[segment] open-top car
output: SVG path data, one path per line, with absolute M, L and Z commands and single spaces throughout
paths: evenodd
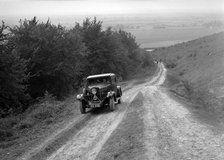
M 82 94 L 77 94 L 77 99 L 79 100 L 80 106 L 79 105 L 81 114 L 86 112 L 86 108 L 97 108 L 107 106 L 109 105 L 111 111 L 112 109 L 112 112 L 115 108 L 115 103 L 121 103 L 121 99 L 122 93 L 121 87 L 117 85 L 117 81 L 116 76 L 114 73 L 108 73 L 104 74 L 101 74 L 88 76 L 86 79 Z

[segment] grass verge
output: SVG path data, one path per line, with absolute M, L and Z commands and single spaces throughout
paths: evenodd
M 194 109 L 198 111 L 194 112 L 201 116 L 196 116 L 204 119 L 206 116 L 208 120 L 208 115 L 210 116 L 209 120 L 213 121 L 213 120 L 217 121 L 222 122 L 224 121 L 224 106 L 223 108 L 224 103 L 224 99 L 216 97 L 214 94 L 210 93 L 208 88 L 202 87 L 204 88 L 200 88 L 195 84 L 190 83 L 174 73 L 170 71 L 168 71 L 167 77 L 165 82 L 163 85 L 163 87 L 167 88 L 170 93 L 176 97 L 179 98 L 183 99 L 191 103 L 190 106 Z
M 26 112 L 20 115 L 12 117 L 8 117 L 0 120 L 0 127 L 1 125 L 0 134 L 0 159 L 8 160 L 15 159 L 21 156 L 26 151 L 30 149 L 35 145 L 38 144 L 44 140 L 57 130 L 61 128 L 68 123 L 68 122 L 79 114 L 79 111 L 74 97 L 72 96 L 62 101 L 58 101 L 52 98 L 46 98 L 42 99 L 39 103 L 35 104 L 29 108 Z

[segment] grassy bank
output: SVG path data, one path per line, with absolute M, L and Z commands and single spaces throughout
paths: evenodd
M 0 119 L 0 127 L 1 125 L 0 134 L 0 155 L 1 159 L 15 159 L 15 157 L 21 156 L 24 152 L 31 148 L 31 146 L 43 141 L 47 137 L 49 136 L 57 130 L 63 127 L 73 118 L 80 114 L 74 96 L 70 96 L 63 101 L 58 101 L 48 95 L 41 99 L 39 103 L 34 104 L 31 108 L 21 115 L 8 117 L 6 118 Z
M 224 98 L 221 98 L 216 96 L 210 92 L 208 88 L 204 87 L 204 88 L 199 87 L 198 88 L 196 84 L 191 83 L 182 77 L 178 75 L 171 71 L 168 71 L 167 77 L 165 82 L 163 85 L 171 94 L 180 100 L 184 103 L 187 102 L 188 106 L 192 107 L 193 110 L 194 108 L 194 113 L 195 113 L 200 117 L 208 119 L 208 116 L 211 121 L 216 121 L 223 122 L 224 120 L 224 106 L 223 108 L 224 102 Z
M 171 92 L 180 97 L 182 97 L 195 104 L 194 107 L 203 110 L 207 113 L 211 113 L 217 117 L 222 117 L 224 106 L 223 108 L 224 102 L 223 98 L 224 96 L 224 70 L 223 72 L 224 64 L 223 62 L 224 58 L 224 53 L 223 55 L 224 47 L 223 43 L 224 37 L 224 32 L 219 33 L 204 37 L 194 40 L 176 45 L 164 48 L 159 48 L 152 52 L 154 59 L 162 60 L 166 66 L 168 70 L 167 80 L 165 85 Z

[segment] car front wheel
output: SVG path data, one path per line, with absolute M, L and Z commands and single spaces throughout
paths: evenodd
M 111 111 L 114 111 L 115 109 L 115 105 L 114 98 L 112 96 L 109 101 L 109 106 Z
M 121 96 L 118 100 L 118 104 L 121 104 Z
M 86 113 L 86 109 L 83 102 L 81 101 L 79 101 L 79 105 L 80 111 L 82 114 Z

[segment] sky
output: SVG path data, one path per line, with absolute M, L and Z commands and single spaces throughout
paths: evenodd
M 85 15 L 92 14 L 90 15 L 111 14 L 131 14 L 160 13 L 191 12 L 215 12 L 224 13 L 224 0 L 0 0 L 0 15 L 18 16 L 41 16 L 64 15 Z

